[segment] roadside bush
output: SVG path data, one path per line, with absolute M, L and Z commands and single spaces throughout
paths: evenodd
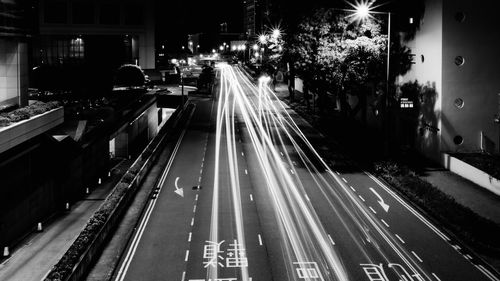
M 11 111 L 0 114 L 0 127 L 8 126 L 12 123 L 19 122 L 19 121 L 28 119 L 32 117 L 53 109 L 59 107 L 62 103 L 55 101 L 44 103 L 40 101 L 37 101 L 26 107 L 24 107 Z
M 144 86 L 146 81 L 144 73 L 140 67 L 136 65 L 130 64 L 125 64 L 120 67 L 117 71 L 115 82 L 116 85 L 121 86 L 131 87 L 138 86 Z
M 0 127 L 5 127 L 10 125 L 11 123 L 11 122 L 10 118 L 5 117 L 1 116 L 0 117 Z
M 470 209 L 460 204 L 450 196 L 444 193 L 428 182 L 423 180 L 406 167 L 390 161 L 379 162 L 374 165 L 376 174 L 385 180 L 411 201 L 415 203 L 432 216 L 436 218 L 447 227 L 463 239 L 483 248 L 496 251 L 500 251 L 500 225 L 492 221 L 482 217 Z

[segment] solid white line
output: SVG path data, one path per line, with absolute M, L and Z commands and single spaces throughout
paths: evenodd
M 343 176 L 342 179 L 346 184 L 347 182 L 347 181 Z
M 189 250 L 186 250 L 185 260 L 187 263 L 189 256 Z
M 388 187 L 379 180 L 374 176 L 368 172 L 363 172 L 367 175 L 375 182 L 394 198 L 408 210 L 412 213 L 439 236 L 443 239 L 449 242 L 450 240 L 449 238 L 436 227 L 432 224 L 424 217 L 420 214 L 397 195 Z
M 353 190 L 351 191 L 356 192 L 356 189 L 351 186 L 348 186 Z
M 253 196 L 254 195 L 250 194 L 250 200 L 253 201 Z
M 394 235 L 404 244 L 406 242 L 397 234 Z
M 475 265 L 479 270 L 483 272 L 483 274 L 484 274 L 489 278 L 494 281 L 500 281 L 500 279 L 499 279 L 488 270 L 481 265 Z
M 360 195 L 358 195 L 360 199 L 364 202 L 365 202 L 365 199 Z
M 248 174 L 248 172 L 246 168 L 245 170 L 245 174 Z
M 384 219 L 381 219 L 382 223 L 387 227 L 389 228 L 389 226 L 385 221 Z
M 195 225 L 194 224 L 194 216 L 191 221 L 191 226 Z
M 258 234 L 259 245 L 262 246 L 263 244 L 262 239 L 260 234 Z
M 370 205 L 369 209 L 375 214 L 376 214 L 376 212 Z
M 434 273 L 432 273 L 432 274 L 437 281 L 441 281 L 441 279 Z
M 334 246 L 335 244 L 335 243 L 330 235 L 328 234 L 329 239 Z
M 412 250 L 412 254 L 422 263 L 423 262 L 421 258 L 413 251 Z
M 188 242 L 191 242 L 192 234 L 192 232 L 189 233 Z

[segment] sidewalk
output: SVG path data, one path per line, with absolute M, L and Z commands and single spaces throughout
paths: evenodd
M 417 156 L 415 159 L 406 159 L 411 168 L 416 170 L 421 178 L 435 186 L 440 190 L 453 198 L 459 203 L 475 212 L 482 217 L 489 219 L 500 224 L 500 197 L 477 185 L 429 161 Z M 369 165 L 372 160 L 377 158 L 373 154 L 368 156 L 373 149 L 365 147 L 360 147 L 356 140 L 352 140 L 346 147 L 346 139 L 354 137 L 346 132 L 340 133 L 345 135 L 339 137 L 339 132 L 325 132 L 321 130 L 331 140 L 342 144 L 343 148 L 346 148 L 347 153 L 357 159 L 361 165 Z M 289 97 L 289 92 L 287 86 L 279 83 L 276 87 L 276 94 L 280 100 L 284 101 L 289 106 L 303 109 L 302 93 L 296 91 L 294 102 L 290 104 Z M 489 263 L 498 270 L 500 269 L 500 260 L 496 257 L 487 257 Z M 326 123 L 338 130 L 333 124 L 338 124 L 330 120 Z M 321 127 L 321 121 L 316 124 L 310 125 Z M 414 161 L 416 158 L 420 158 L 420 160 Z
M 0 280 L 5 281 L 41 281 L 56 262 L 57 263 L 83 229 L 89 219 L 98 208 L 115 185 L 133 162 L 132 160 L 123 160 L 111 169 L 111 177 L 103 179 L 103 183 L 91 191 L 91 193 L 71 207 L 71 211 L 66 214 L 60 214 L 53 220 L 39 233 L 35 232 L 31 234 L 26 238 L 25 242 L 20 244 L 11 254 L 11 256 L 0 265 Z

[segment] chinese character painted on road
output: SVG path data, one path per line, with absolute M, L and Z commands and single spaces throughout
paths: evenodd
M 224 252 L 220 250 L 221 246 L 225 241 L 224 240 L 219 243 L 210 241 L 206 241 L 207 245 L 204 246 L 204 250 L 203 259 L 208 260 L 203 262 L 205 269 L 209 266 L 215 267 L 216 268 L 219 264 L 222 268 L 223 267 L 225 266 L 218 260 L 224 260 L 224 258 L 220 255 L 219 254 Z
M 231 248 L 227 249 L 226 267 L 230 268 L 231 267 L 248 267 L 248 260 L 246 256 L 246 251 L 242 245 L 238 243 L 237 244 L 237 240 L 234 240 L 234 244 L 230 244 Z
M 318 266 L 316 262 L 294 262 L 293 264 L 297 265 L 296 271 L 299 278 L 302 279 L 306 279 L 310 280 L 311 279 L 324 280 L 319 270 Z
M 389 281 L 389 280 L 386 275 L 383 266 L 383 264 L 375 265 L 377 264 L 360 264 L 363 268 L 364 271 L 368 277 L 370 281 Z

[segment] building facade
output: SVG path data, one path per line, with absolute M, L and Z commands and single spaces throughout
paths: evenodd
M 415 63 L 409 73 L 399 78 L 399 86 L 411 83 L 419 86 L 420 92 L 418 99 L 418 122 L 415 145 L 423 154 L 440 162 L 443 152 L 475 152 L 484 151 L 498 154 L 500 141 L 500 126 L 497 122 L 500 111 L 500 67 L 500 54 L 497 49 L 500 42 L 500 31 L 497 27 L 494 8 L 464 0 L 426 0 L 425 11 L 415 38 L 405 43 L 415 55 Z
M 113 68 L 125 63 L 131 63 L 139 65 L 145 69 L 155 68 L 155 45 L 154 0 L 145 1 L 133 0 L 120 1 L 110 0 L 40 0 L 39 17 L 40 34 L 37 46 L 33 51 L 34 65 L 75 64 L 83 63 L 108 64 Z

